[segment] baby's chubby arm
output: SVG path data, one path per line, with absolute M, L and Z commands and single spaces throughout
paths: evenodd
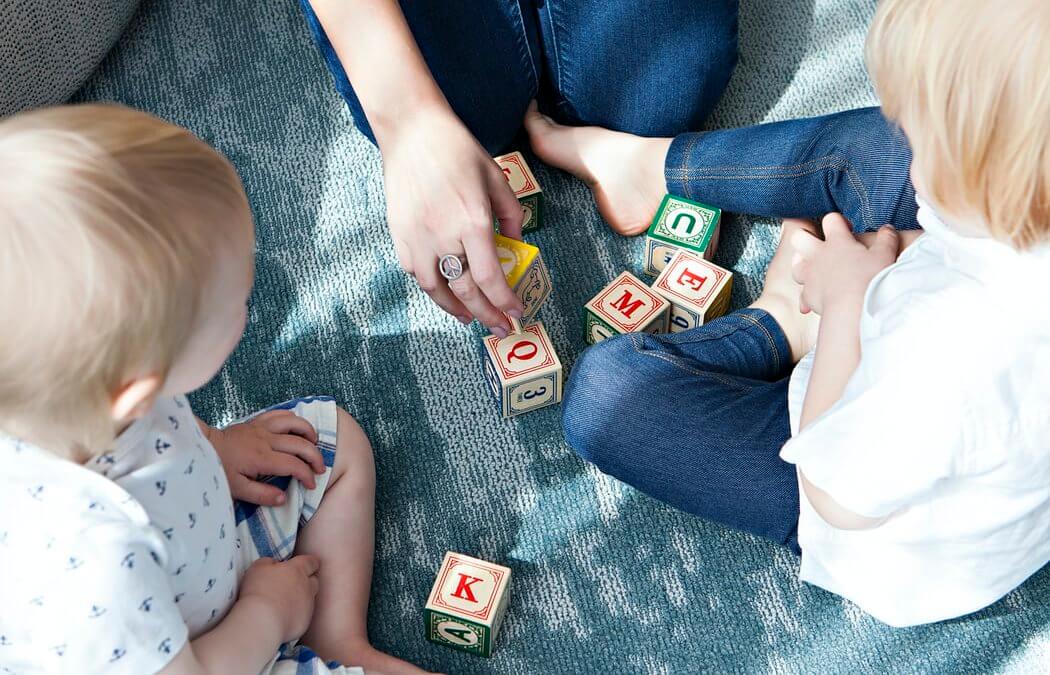
M 256 675 L 273 659 L 282 643 L 298 638 L 306 631 L 312 618 L 318 585 L 319 558 L 311 555 L 298 555 L 282 563 L 266 558 L 256 561 L 245 574 L 238 599 L 227 615 L 216 627 L 187 644 L 162 671 L 160 675 Z

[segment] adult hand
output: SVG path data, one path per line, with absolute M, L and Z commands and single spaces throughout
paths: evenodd
M 282 642 L 298 639 L 305 633 L 312 619 L 319 582 L 317 575 L 321 563 L 317 555 L 296 555 L 283 563 L 267 557 L 256 560 L 247 570 L 241 584 L 238 601 L 260 601 L 262 606 L 269 610 L 272 618 L 277 621 Z
M 285 501 L 284 492 L 277 487 L 257 480 L 264 476 L 293 476 L 310 490 L 316 485 L 315 474 L 322 474 L 325 470 L 323 457 L 317 446 L 317 432 L 310 423 L 289 410 L 274 410 L 262 414 L 244 423 L 232 425 L 222 430 L 204 427 L 207 436 L 219 455 L 234 498 L 265 506 L 279 505 Z
M 523 212 L 499 167 L 453 113 L 439 109 L 421 109 L 408 119 L 402 119 L 393 132 L 376 136 L 383 154 L 389 227 L 400 264 L 440 307 L 467 325 L 475 317 L 501 338 L 511 329 L 505 314 L 521 319 L 522 304 L 507 284 L 494 244 L 493 217 L 499 220 L 501 234 L 520 240 Z M 449 283 L 439 272 L 439 258 L 447 254 L 464 256 L 467 261 L 462 277 Z
M 822 316 L 829 306 L 841 301 L 854 302 L 861 301 L 872 279 L 882 270 L 895 262 L 899 248 L 898 233 L 889 224 L 880 229 L 869 247 L 856 239 L 847 220 L 840 213 L 831 213 L 824 218 L 822 224 L 824 235 L 823 240 L 806 231 L 795 232 L 792 243 L 797 251 L 792 264 L 794 280 L 802 286 L 801 306 L 804 312 L 813 311 Z

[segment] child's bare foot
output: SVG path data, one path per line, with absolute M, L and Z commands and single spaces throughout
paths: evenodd
M 800 229 L 816 234 L 819 228 L 809 220 L 795 219 L 784 219 L 780 242 L 766 273 L 765 282 L 761 296 L 750 306 L 767 311 L 779 324 L 788 340 L 793 362 L 797 362 L 815 346 L 820 317 L 814 313 L 803 314 L 800 309 L 801 286 L 794 281 L 792 273 L 792 259 L 794 255 L 794 248 L 791 243 L 792 235 Z
M 377 650 L 369 645 L 353 650 L 353 659 L 343 665 L 360 667 L 365 670 L 366 675 L 427 675 L 427 672 L 407 662 Z
M 544 162 L 574 175 L 585 182 L 592 190 L 600 213 L 613 230 L 623 235 L 632 236 L 646 231 L 666 190 L 664 171 L 665 158 L 672 139 L 641 137 L 597 127 L 572 127 L 558 124 L 538 111 L 534 101 L 526 114 L 524 123 L 534 152 Z

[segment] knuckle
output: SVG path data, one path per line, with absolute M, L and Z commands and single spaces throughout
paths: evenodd
M 450 282 L 449 286 L 456 296 L 465 301 L 474 300 L 478 295 L 478 290 L 474 283 L 462 276 L 460 279 Z
M 436 279 L 430 278 L 423 278 L 421 279 L 417 278 L 417 282 L 422 290 L 428 294 L 435 292 L 438 289 L 439 285 Z

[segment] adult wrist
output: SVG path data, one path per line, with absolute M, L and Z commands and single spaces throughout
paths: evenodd
M 442 95 L 419 94 L 406 100 L 402 99 L 395 104 L 379 106 L 376 111 L 365 110 L 366 115 L 380 150 L 394 143 L 409 129 L 422 122 L 452 119 L 457 123 L 461 122 Z

